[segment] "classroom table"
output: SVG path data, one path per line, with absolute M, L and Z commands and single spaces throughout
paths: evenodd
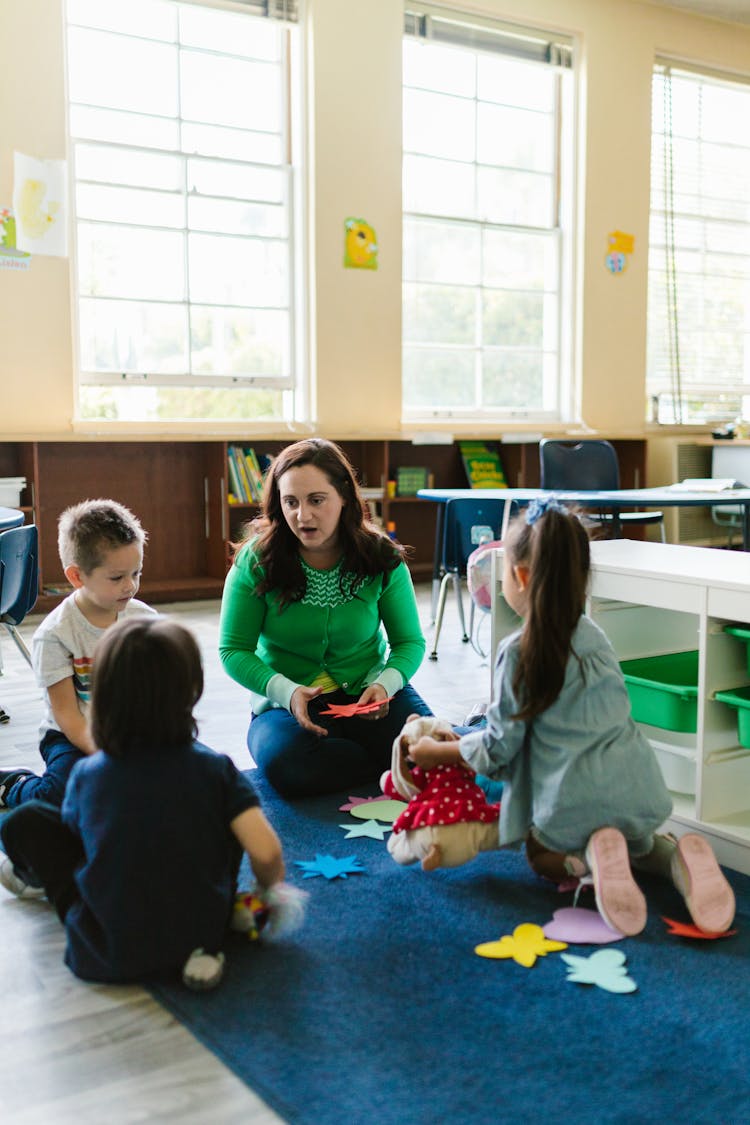
M 614 538 L 619 538 L 618 509 L 625 508 L 709 507 L 730 503 L 742 509 L 742 546 L 744 551 L 750 550 L 750 488 L 712 491 L 703 490 L 687 491 L 681 486 L 674 485 L 652 488 L 577 491 L 549 490 L 537 488 L 492 488 L 479 490 L 468 488 L 446 488 L 420 489 L 417 494 L 418 498 L 435 502 L 439 504 L 433 564 L 433 583 L 439 582 L 442 550 L 443 506 L 449 499 L 467 497 L 475 499 L 479 496 L 506 501 L 500 538 L 504 538 L 514 505 L 520 507 L 527 506 L 532 500 L 555 495 L 560 501 L 585 508 L 612 509 Z
M 16 509 L 0 506 L 0 532 L 4 531 L 17 526 L 21 526 L 24 522 L 24 513 Z

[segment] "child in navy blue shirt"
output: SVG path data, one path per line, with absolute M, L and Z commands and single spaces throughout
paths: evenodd
M 67 929 L 66 962 L 75 974 L 90 981 L 127 982 L 182 970 L 187 985 L 210 988 L 219 982 L 223 967 L 222 947 L 233 908 L 238 868 L 244 850 L 260 888 L 272 888 L 285 878 L 281 842 L 262 812 L 253 788 L 229 758 L 198 744 L 193 709 L 204 688 L 199 648 L 190 631 L 163 617 L 142 617 L 122 621 L 106 630 L 97 648 L 92 691 L 92 734 L 99 751 L 77 763 L 71 775 L 61 810 L 43 801 L 30 801 L 9 813 L 0 827 L 0 837 L 8 858 L 0 865 L 0 882 L 22 898 L 46 893 Z

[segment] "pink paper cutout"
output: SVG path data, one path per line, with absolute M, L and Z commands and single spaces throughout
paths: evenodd
M 572 944 L 605 944 L 622 940 L 623 935 L 609 927 L 597 912 L 577 907 L 567 907 L 554 911 L 552 920 L 542 928 L 545 936 Z
M 378 710 L 386 703 L 390 701 L 393 697 L 388 697 L 383 700 L 376 700 L 363 704 L 356 702 L 349 704 L 331 704 L 325 709 L 319 712 L 319 716 L 352 717 L 356 715 L 362 715 L 374 712 Z

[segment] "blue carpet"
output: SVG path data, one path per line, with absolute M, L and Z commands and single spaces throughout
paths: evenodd
M 571 904 L 571 898 L 534 877 L 517 852 L 486 854 L 463 868 L 430 873 L 394 864 L 381 841 L 347 838 L 339 826 L 352 818 L 338 810 L 346 795 L 285 804 L 253 773 L 265 810 L 284 842 L 290 880 L 311 892 L 304 928 L 279 944 L 250 943 L 234 934 L 227 942 L 228 967 L 223 984 L 215 993 L 193 994 L 178 984 L 153 987 L 155 997 L 287 1121 L 320 1125 L 415 1125 L 486 1122 L 548 1122 L 566 1125 L 638 1125 L 669 1122 L 743 1125 L 750 1120 L 750 877 L 728 874 L 738 898 L 737 936 L 717 941 L 690 941 L 668 935 L 660 914 L 687 921 L 684 905 L 672 887 L 654 878 L 641 880 L 649 902 L 649 922 L 644 934 L 605 948 L 621 948 L 639 991 L 623 996 L 568 982 L 561 955 L 552 952 L 528 970 L 511 961 L 489 961 L 473 954 L 474 945 L 511 933 L 520 922 L 547 923 L 555 909 Z M 343 879 L 304 878 L 293 860 L 313 860 L 316 853 L 357 857 L 366 871 Z M 568 951 L 585 957 L 603 946 L 576 946 Z

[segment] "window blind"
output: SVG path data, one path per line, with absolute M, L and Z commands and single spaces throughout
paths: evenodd
M 433 42 L 499 53 L 521 59 L 549 64 L 557 67 L 571 68 L 573 64 L 573 39 L 562 34 L 547 35 L 534 28 L 486 20 L 464 12 L 454 12 L 425 5 L 408 3 L 405 13 L 405 35 Z

